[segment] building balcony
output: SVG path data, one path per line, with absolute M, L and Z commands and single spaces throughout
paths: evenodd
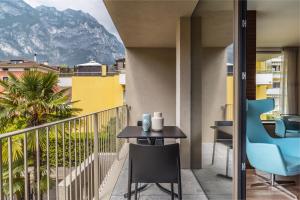
M 127 184 L 128 164 L 127 160 L 128 154 L 128 142 L 117 138 L 117 135 L 128 125 L 128 111 L 127 106 L 121 106 L 103 111 L 63 120 L 0 135 L 2 155 L 0 158 L 1 182 L 0 194 L 7 199 L 59 199 L 63 200 L 68 199 L 123 199 L 127 189 Z M 184 199 L 207 199 L 191 170 L 182 170 L 182 175 L 183 195 Z M 141 198 L 167 199 L 171 196 L 162 192 L 154 185 L 149 185 L 146 191 L 141 193 Z

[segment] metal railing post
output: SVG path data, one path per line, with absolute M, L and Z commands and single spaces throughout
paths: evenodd
M 98 155 L 99 148 L 99 144 L 98 139 L 99 141 L 98 134 L 98 114 L 93 114 L 93 118 L 94 138 L 94 199 L 97 200 L 99 199 L 99 181 L 98 179 L 99 175 L 99 153 Z
M 9 176 L 9 199 L 12 200 L 13 200 L 13 166 L 12 162 L 13 164 L 12 149 L 12 139 L 10 136 L 8 139 L 8 160 L 9 158 L 8 162 Z
M 116 108 L 116 131 L 115 138 L 113 138 L 117 141 L 115 141 L 116 147 L 117 158 L 118 162 L 120 160 L 119 153 L 119 142 L 117 136 L 117 135 L 120 130 L 120 121 L 119 108 Z
M 126 115 L 126 123 L 125 127 L 129 125 L 129 107 L 128 109 L 127 105 L 125 105 Z
M 0 140 L 0 153 L 1 151 L 0 156 L 0 200 L 4 200 L 3 191 L 3 177 L 1 176 L 3 176 L 2 172 L 3 174 L 3 170 L 2 155 L 2 140 Z

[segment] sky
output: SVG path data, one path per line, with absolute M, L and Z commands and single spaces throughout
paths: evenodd
M 103 2 L 103 0 L 23 0 L 33 7 L 39 6 L 41 5 L 53 7 L 57 8 L 59 10 L 64 10 L 69 8 L 72 9 L 77 10 L 81 10 L 84 12 L 88 13 L 97 19 L 99 23 L 103 25 L 109 32 L 113 34 L 121 41 L 121 40 L 117 31 Z

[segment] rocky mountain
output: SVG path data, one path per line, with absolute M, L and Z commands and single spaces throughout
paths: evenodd
M 113 64 L 116 58 L 124 57 L 125 50 L 123 44 L 112 34 L 107 31 L 97 20 L 87 13 L 70 9 L 60 11 L 55 8 L 42 6 L 34 8 L 29 5 L 22 0 L 0 0 L 0 60 L 15 58 L 22 58 L 33 59 L 33 55 L 37 52 L 39 61 L 47 61 L 51 64 L 59 65 L 60 64 L 66 64 L 70 66 L 81 63 L 87 62 L 93 59 L 100 63 L 109 64 Z

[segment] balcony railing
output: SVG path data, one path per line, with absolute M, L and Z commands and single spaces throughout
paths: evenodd
M 71 72 L 67 73 L 59 73 L 59 76 L 62 77 L 66 77 L 81 76 L 102 76 L 102 72 Z M 104 76 L 112 76 L 117 75 L 120 73 L 117 71 L 113 71 L 115 72 L 106 72 L 106 75 Z
M 264 70 L 257 70 L 256 73 L 259 74 L 281 74 L 282 72 L 281 71 L 277 71 L 270 69 L 266 69 Z
M 118 160 L 119 152 L 124 143 L 116 138 L 117 134 L 127 125 L 127 106 L 122 106 L 103 111 L 50 123 L 39 126 L 16 131 L 0 135 L 0 149 L 2 153 L 0 157 L 0 199 L 23 199 L 27 200 L 32 199 L 36 200 L 45 199 L 49 200 L 52 199 L 62 200 L 69 199 L 75 200 L 88 199 L 99 199 L 99 192 L 109 178 L 111 168 L 113 163 Z

